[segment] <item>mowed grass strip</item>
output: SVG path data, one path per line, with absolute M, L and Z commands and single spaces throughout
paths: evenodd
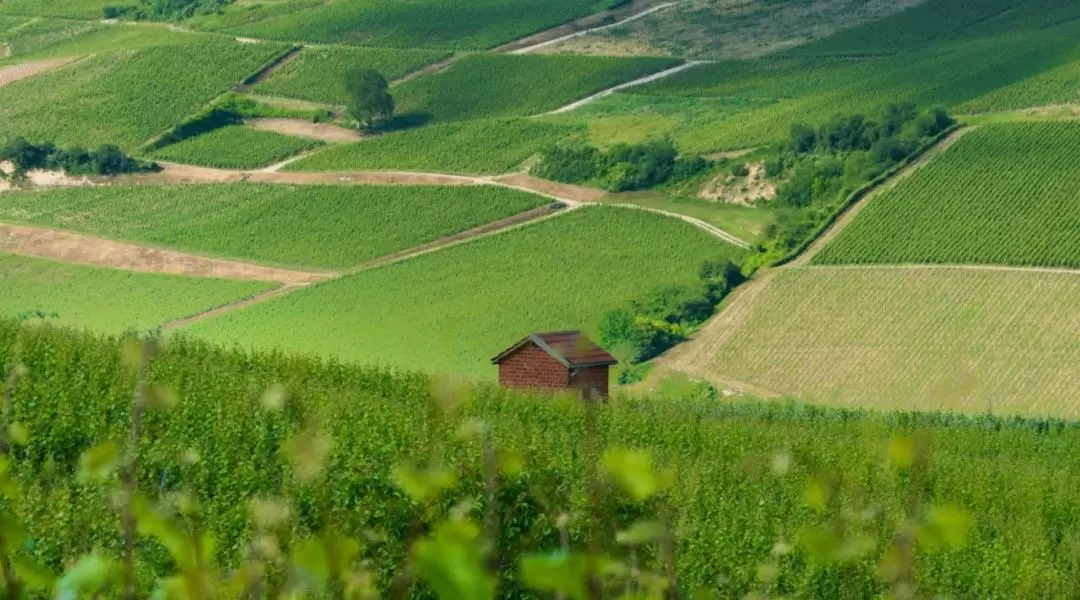
M 537 330 L 582 329 L 592 334 L 603 313 L 645 293 L 653 286 L 696 282 L 697 271 L 704 260 L 737 256 L 741 251 L 684 222 L 643 211 L 605 207 L 588 207 L 525 227 L 305 289 L 273 301 L 192 326 L 191 333 L 218 341 L 265 348 L 271 347 L 438 373 L 454 373 L 490 379 L 495 373 L 488 360 L 513 341 Z
M 58 319 L 48 319 L 59 324 L 83 327 L 103 333 L 120 333 L 130 328 L 149 329 L 168 321 L 185 317 L 248 297 L 273 288 L 276 284 L 141 273 L 80 266 L 40 259 L 0 253 L 0 317 L 17 317 L 34 310 L 58 315 Z
M 204 254 L 294 267 L 345 268 L 545 205 L 550 201 L 540 196 L 493 186 L 459 187 L 417 186 L 353 186 L 323 185 L 295 186 L 241 183 L 212 185 L 188 185 L 172 187 L 144 186 L 60 189 L 0 195 L 0 221 L 42 225 Z
M 220 168 L 239 169 L 250 169 L 266 166 L 323 144 L 319 141 L 288 136 L 273 132 L 235 125 L 220 128 L 199 136 L 161 148 L 153 153 L 153 158 L 169 161 Z
M 679 365 L 697 373 L 728 381 L 742 382 L 810 401 L 846 406 L 887 409 L 1080 417 L 1080 310 L 1080 276 L 1071 274 L 946 268 L 808 268 L 779 271 L 768 279 L 765 288 L 735 301 L 712 327 L 708 327 L 685 350 Z
M 199 35 L 192 43 L 102 54 L 41 75 L 21 80 L 0 89 L 0 137 L 21 135 L 38 140 L 50 140 L 62 145 L 97 145 L 112 142 L 130 150 L 164 131 L 249 75 L 282 51 L 284 47 L 274 44 L 243 44 Z
M 226 10 L 225 16 L 204 18 L 197 21 L 199 27 L 228 31 L 240 35 L 261 38 L 384 47 L 478 50 L 492 47 L 608 8 L 615 3 L 611 0 L 545 0 L 541 2 L 523 2 L 519 0 L 416 0 L 408 2 L 393 0 L 351 0 L 347 2 L 325 2 L 321 0 L 289 0 Z
M 387 134 L 353 143 L 333 146 L 285 166 L 285 171 L 336 171 L 383 170 L 428 171 L 459 174 L 501 174 L 512 170 L 544 148 L 581 131 L 581 127 L 540 122 L 526 119 L 496 119 L 439 124 Z
M 440 73 L 415 79 L 394 89 L 399 113 L 415 113 L 429 116 L 436 120 L 455 120 L 488 117 L 532 115 L 555 109 L 600 91 L 680 64 L 681 60 L 668 58 L 622 58 L 561 55 L 555 56 L 492 54 L 479 54 L 466 57 Z
M 433 50 L 366 48 L 331 46 L 305 48 L 295 59 L 289 62 L 270 78 L 254 87 L 256 93 L 331 104 L 345 104 L 349 98 L 345 86 L 345 76 L 352 71 L 362 69 L 376 70 L 390 81 L 398 79 L 409 73 L 448 56 L 449 52 Z
M 1080 122 L 1013 122 L 988 124 L 962 137 L 950 148 L 885 194 L 871 199 L 863 211 L 813 260 L 819 264 L 929 263 L 970 263 L 1033 266 L 1080 267 L 1080 168 L 1074 158 L 1080 154 Z

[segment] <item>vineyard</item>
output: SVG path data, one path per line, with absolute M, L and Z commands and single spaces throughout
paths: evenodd
M 495 376 L 487 359 L 530 331 L 572 328 L 594 329 L 603 313 L 657 286 L 694 282 L 698 268 L 705 260 L 738 256 L 741 251 L 686 223 L 638 210 L 589 207 L 559 217 L 327 283 L 193 326 L 191 334 L 218 341 L 266 348 L 275 347 L 362 362 L 488 378 Z
M 211 17 L 198 22 L 199 27 L 245 36 L 293 41 L 297 40 L 379 47 L 426 48 L 481 50 L 561 24 L 569 20 L 606 9 L 613 4 L 612 0 L 547 0 L 523 5 L 516 0 L 474 0 L 464 3 L 447 0 L 422 0 L 404 3 L 387 0 L 362 0 L 329 3 L 307 0 L 288 0 L 244 9 L 238 8 L 222 17 Z
M 153 153 L 153 158 L 175 162 L 229 169 L 252 169 L 267 166 L 323 144 L 318 141 L 288 136 L 268 131 L 254 129 L 242 126 L 226 126 L 187 140 L 161 148 Z
M 0 253 L 0 287 L 4 290 L 0 297 L 0 317 L 17 317 L 29 311 L 40 311 L 59 324 L 78 326 L 106 333 L 120 333 L 130 328 L 149 329 L 169 320 L 180 318 L 253 295 L 272 288 L 272 284 L 137 273 L 77 266 L 47 260 Z
M 960 139 L 954 146 L 884 195 L 873 199 L 852 223 L 813 260 L 820 264 L 882 263 L 965 263 L 1073 267 L 1080 266 L 1080 209 L 1077 205 L 1080 174 L 1073 159 L 1080 150 L 1080 124 L 1071 121 L 998 123 L 983 126 Z
M 0 137 L 22 135 L 35 140 L 50 140 L 63 145 L 95 145 L 113 143 L 129 149 L 164 131 L 259 68 L 283 50 L 282 46 L 241 44 L 208 39 L 198 43 L 156 47 L 95 56 L 54 71 L 19 81 L 0 89 Z M 197 70 L 189 67 L 194 64 L 201 65 Z
M 44 225 L 193 252 L 297 267 L 345 268 L 547 204 L 546 198 L 512 190 L 492 187 L 356 186 L 319 185 L 305 186 L 230 184 L 226 185 L 188 185 L 172 188 L 149 186 L 68 189 L 0 195 L 0 221 Z
M 500 174 L 514 169 L 541 149 L 575 133 L 579 128 L 522 119 L 514 120 L 480 120 L 439 124 L 379 136 L 354 143 L 333 146 L 288 165 L 283 170 L 290 171 L 409 170 L 469 174 Z
M 110 4 L 111 0 L 0 0 L 0 13 L 15 14 L 22 14 L 36 16 L 53 16 L 86 19 L 101 19 L 103 7 Z
M 487 117 L 531 115 L 555 109 L 596 92 L 678 65 L 682 61 L 665 58 L 608 58 L 602 57 L 475 54 L 458 61 L 444 72 L 416 79 L 397 87 L 394 92 L 400 112 L 425 114 L 437 120 L 455 120 Z
M 1073 367 L 1080 324 L 1075 311 L 1080 302 L 1080 278 L 1074 274 L 916 267 L 884 268 L 808 268 L 780 271 L 748 291 L 744 302 L 732 306 L 675 360 L 679 368 L 721 380 L 739 382 L 825 404 L 889 409 L 1053 416 L 1075 419 L 1080 413 L 1075 391 L 1080 385 L 1080 373 Z
M 390 82 L 448 56 L 447 52 L 425 50 L 366 48 L 355 48 L 332 46 L 307 48 L 267 80 L 255 86 L 254 91 L 258 93 L 332 104 L 346 104 L 348 97 L 344 84 L 345 76 L 350 70 L 369 69 L 377 71 Z
M 279 531 L 283 558 L 302 555 L 303 539 L 332 526 L 339 539 L 361 540 L 356 549 L 377 590 L 386 590 L 401 572 L 411 527 L 457 518 L 465 525 L 492 513 L 490 534 L 504 566 L 496 575 L 502 594 L 524 593 L 519 562 L 529 556 L 559 556 L 560 547 L 582 557 L 595 523 L 612 560 L 657 569 L 652 536 L 626 548 L 628 525 L 653 516 L 674 528 L 679 591 L 706 590 L 733 599 L 764 589 L 793 598 L 880 597 L 890 589 L 878 564 L 907 519 L 929 518 L 939 529 L 921 528 L 909 576 L 926 595 L 1018 599 L 1068 597 L 1077 583 L 1072 541 L 1077 535 L 1080 431 L 1071 423 L 910 414 L 881 415 L 790 405 L 716 400 L 705 387 L 695 396 L 618 399 L 587 414 L 583 404 L 466 387 L 434 386 L 426 378 L 279 354 L 246 354 L 173 338 L 152 362 L 150 379 L 158 399 L 171 389 L 175 406 L 166 410 L 158 400 L 143 414 L 138 483 L 149 499 L 165 503 L 181 494 L 198 500 L 198 533 L 212 539 L 206 568 L 233 567 L 249 554 L 255 534 Z M 104 464 L 104 485 L 88 484 L 91 462 L 78 457 L 100 442 L 128 440 L 135 375 L 120 341 L 1 321 L 0 372 L 10 371 L 16 344 L 27 373 L 15 388 L 12 417 L 30 432 L 26 445 L 13 454 L 9 472 L 25 489 L 16 517 L 27 527 L 27 555 L 56 572 L 92 549 L 119 562 L 125 544 L 109 493 L 119 485 Z M 176 565 L 156 539 L 142 533 L 135 545 L 138 584 L 175 572 Z M 416 473 L 417 482 L 443 481 L 417 507 L 417 487 L 403 485 L 404 475 Z M 499 475 L 485 477 L 483 447 L 498 448 Z M 599 483 L 590 479 L 589 461 L 605 456 Z M 428 584 L 414 581 L 409 595 L 432 595 Z M 624 451 L 627 447 L 650 453 L 652 462 Z M 185 517 L 172 540 L 190 531 Z M 640 466 L 620 470 L 618 456 Z M 470 434 L 490 431 L 490 442 Z M 428 582 L 426 568 L 413 573 Z
M 1013 110 L 1029 107 L 1045 106 L 1074 103 L 1078 100 L 1077 90 L 1080 85 L 1080 60 L 1060 67 L 1044 72 L 1006 87 L 995 90 L 985 95 L 966 102 L 957 108 L 962 111 L 972 113 Z

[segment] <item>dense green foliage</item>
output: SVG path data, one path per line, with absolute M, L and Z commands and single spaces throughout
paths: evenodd
M 296 555 L 303 537 L 332 528 L 339 535 L 361 539 L 359 551 L 379 590 L 386 591 L 400 572 L 408 544 L 442 518 L 492 518 L 501 597 L 522 596 L 521 557 L 531 552 L 550 552 L 551 569 L 569 582 L 581 577 L 576 571 L 559 569 L 558 551 L 586 552 L 594 524 L 599 545 L 637 519 L 653 515 L 676 530 L 673 552 L 681 594 L 728 599 L 762 591 L 793 598 L 864 598 L 885 595 L 889 580 L 916 584 L 918 594 L 1002 598 L 1070 597 L 1078 576 L 1075 561 L 1079 431 L 1074 423 L 907 413 L 880 415 L 777 403 L 724 403 L 705 385 L 691 396 L 620 399 L 594 409 L 592 419 L 582 404 L 479 389 L 432 388 L 425 378 L 278 354 L 245 355 L 174 338 L 150 366 L 149 381 L 176 394 L 174 408 L 143 412 L 138 457 L 138 485 L 150 499 L 176 506 L 178 492 L 198 500 L 197 518 L 177 517 L 177 535 L 199 530 L 214 537 L 213 553 L 227 565 L 258 555 L 253 535 L 276 529 L 283 554 Z M 14 389 L 12 418 L 31 432 L 25 446 L 14 450 L 10 470 L 32 502 L 21 503 L 17 515 L 28 529 L 26 552 L 56 571 L 91 549 L 120 559 L 124 544 L 107 487 L 76 483 L 75 474 L 96 473 L 79 455 L 104 441 L 123 445 L 130 435 L 132 394 L 137 378 L 119 342 L 3 321 L 0 325 L 0 372 L 7 373 L 17 359 L 27 372 Z M 134 549 L 141 584 L 178 568 L 154 537 L 140 535 Z M 613 557 L 653 569 L 663 549 L 645 540 L 639 549 L 602 545 Z M 498 454 L 502 475 L 485 477 L 483 441 L 468 432 L 476 430 L 480 418 Z M 892 539 L 902 543 L 910 520 L 940 528 L 919 528 L 918 543 L 888 560 Z M 469 573 L 476 550 L 454 554 L 457 574 Z M 640 505 L 611 482 L 619 482 L 642 499 L 670 486 L 662 497 Z M 663 475 L 657 480 L 647 459 L 619 448 L 648 450 Z M 430 594 L 428 585 L 417 583 L 402 591 L 413 597 Z M 598 482 L 588 463 L 603 453 L 605 463 Z M 411 500 L 426 488 L 433 491 L 421 510 Z M 459 409 L 432 410 L 433 395 L 444 407 L 463 402 Z M 620 468 L 622 461 L 640 462 L 637 469 Z
M 394 92 L 401 112 L 425 114 L 436 120 L 452 120 L 485 117 L 530 115 L 556 109 L 591 94 L 678 64 L 680 60 L 665 58 L 622 58 L 558 55 L 551 56 L 494 54 L 475 54 L 460 60 L 442 72 L 410 81 L 396 88 Z
M 741 251 L 686 223 L 638 210 L 589 206 L 566 215 L 315 286 L 236 312 L 194 325 L 191 333 L 224 342 L 264 348 L 275 347 L 438 373 L 458 373 L 489 378 L 495 374 L 487 360 L 512 342 L 536 330 L 593 329 L 605 312 L 628 302 L 646 288 L 695 282 L 699 266 L 706 260 L 738 256 Z
M 821 263 L 980 263 L 1080 267 L 1080 249 L 1077 232 L 1080 225 L 1076 191 L 1080 175 L 1071 160 L 1080 147 L 1080 125 L 1072 122 L 1022 122 L 985 125 L 962 137 L 955 145 L 893 189 L 869 203 L 859 215 L 814 261 Z
M 149 329 L 170 320 L 186 317 L 273 288 L 273 284 L 138 273 L 71 265 L 47 260 L 0 253 L 0 313 L 0 317 L 16 317 L 29 310 L 58 315 L 58 323 L 83 327 L 107 333 L 119 333 L 130 328 Z
M 469 174 L 498 174 L 511 171 L 540 150 L 576 132 L 578 128 L 520 119 L 516 120 L 481 120 L 457 123 L 438 124 L 417 129 L 391 133 L 354 143 L 334 146 L 286 166 L 286 171 L 403 170 L 428 171 Z
M 50 142 L 35 144 L 20 137 L 0 147 L 0 161 L 11 162 L 17 175 L 33 169 L 43 169 L 61 171 L 74 175 L 112 175 L 160 170 L 157 165 L 141 161 L 128 156 L 115 145 L 103 145 L 94 150 L 78 147 L 63 149 Z
M 395 101 L 389 92 L 389 83 L 384 75 L 370 69 L 360 69 L 346 72 L 344 79 L 344 84 L 347 96 L 346 106 L 349 115 L 363 128 L 371 128 L 388 123 L 393 116 L 395 108 Z
M 218 185 L 187 185 L 170 189 L 152 186 L 65 189 L 0 195 L 0 221 L 57 226 L 104 236 L 204 253 L 292 266 L 345 268 L 547 204 L 546 198 L 509 189 L 492 187 L 375 186 L 222 184 Z
M 562 24 L 569 20 L 608 8 L 620 0 L 546 0 L 542 2 L 522 4 L 519 0 L 470 0 L 467 4 L 451 0 L 421 0 L 403 3 L 392 0 L 357 0 L 327 3 L 320 0 L 288 0 L 237 8 L 224 16 L 197 21 L 198 26 L 250 37 L 382 47 L 423 48 L 484 49 Z
M 33 140 L 48 139 L 63 145 L 91 145 L 114 143 L 125 149 L 130 149 L 165 130 L 258 69 L 263 64 L 282 51 L 282 47 L 272 44 L 244 44 L 214 39 L 205 39 L 191 44 L 148 48 L 100 55 L 42 75 L 25 79 L 0 88 L 0 137 L 22 135 Z
M 392 81 L 447 56 L 445 51 L 427 50 L 341 47 L 337 46 L 305 48 L 297 57 L 286 64 L 269 78 L 253 87 L 256 93 L 341 105 L 347 102 L 348 94 L 344 84 L 345 74 L 353 69 L 362 68 L 375 70 Z
M 558 144 L 542 152 L 533 172 L 541 177 L 568 183 L 598 183 L 610 191 L 619 192 L 646 189 L 694 175 L 708 168 L 709 162 L 698 156 L 681 156 L 671 141 L 654 139 L 640 144 L 619 144 L 606 151 L 578 142 Z
M 103 9 L 103 16 L 107 19 L 125 18 L 138 19 L 182 19 L 191 17 L 198 14 L 211 14 L 219 11 L 224 6 L 233 2 L 233 0 L 139 0 L 126 5 L 123 0 L 117 3 L 106 5 Z
M 248 169 L 266 166 L 323 144 L 319 141 L 283 135 L 278 133 L 236 125 L 229 125 L 157 150 L 152 155 L 161 160 L 221 168 Z

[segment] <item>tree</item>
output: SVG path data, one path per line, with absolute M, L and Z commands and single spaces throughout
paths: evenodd
M 345 86 L 349 97 L 348 106 L 349 113 L 364 129 L 387 122 L 392 118 L 395 107 L 394 101 L 388 90 L 388 83 L 385 77 L 373 70 L 365 69 L 351 72 L 346 75 Z

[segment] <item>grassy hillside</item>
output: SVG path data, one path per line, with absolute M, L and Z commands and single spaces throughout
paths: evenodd
M 348 71 L 359 69 L 373 69 L 392 81 L 449 55 L 443 51 L 400 49 L 366 48 L 333 46 L 307 48 L 267 80 L 255 86 L 254 91 L 258 93 L 332 104 L 345 104 L 349 98 L 343 82 Z
M 394 92 L 399 112 L 425 114 L 436 120 L 455 120 L 484 117 L 521 116 L 549 111 L 608 88 L 679 64 L 679 60 L 666 58 L 627 58 L 477 54 L 465 58 L 438 74 L 416 79 L 397 87 Z
M 580 328 L 592 331 L 605 311 L 627 303 L 655 286 L 694 282 L 699 266 L 708 259 L 738 256 L 739 250 L 683 222 L 637 210 L 597 207 L 584 209 L 515 230 L 309 288 L 273 301 L 193 326 L 192 334 L 219 341 L 266 348 L 277 347 L 405 368 L 490 378 L 495 374 L 487 359 L 530 331 Z
M 107 0 L 0 0 L 0 13 L 21 14 L 35 16 L 54 16 L 84 19 L 98 19 L 102 17 L 104 7 L 114 3 Z
M 1080 122 L 1002 122 L 983 126 L 966 135 L 926 166 L 885 194 L 873 199 L 851 224 L 813 260 L 822 264 L 872 263 L 967 263 L 1080 267 L 1080 192 L 1080 173 L 1073 158 L 1080 150 Z
M 527 159 L 546 147 L 579 131 L 578 127 L 545 123 L 525 119 L 509 120 L 495 119 L 439 124 L 399 132 L 395 132 L 349 144 L 337 145 L 285 166 L 286 171 L 409 170 L 469 174 L 501 174 L 515 169 Z
M 286 549 L 331 523 L 340 535 L 370 540 L 359 548 L 379 590 L 389 586 L 406 552 L 403 540 L 412 523 L 443 517 L 462 499 L 472 499 L 469 516 L 480 520 L 484 494 L 480 442 L 464 434 L 481 419 L 508 466 L 518 457 L 525 470 L 498 476 L 498 548 L 507 567 L 498 573 L 502 594 L 524 593 L 516 566 L 523 554 L 555 552 L 561 545 L 555 514 L 575 515 L 564 536 L 573 552 L 588 548 L 589 513 L 602 518 L 604 547 L 617 560 L 629 560 L 629 551 L 611 542 L 613 529 L 656 513 L 653 507 L 632 502 L 604 476 L 595 513 L 588 503 L 589 446 L 644 449 L 670 477 L 666 522 L 674 524 L 680 590 L 711 589 L 721 598 L 741 597 L 761 589 L 760 564 L 777 565 L 771 592 L 793 598 L 878 597 L 888 592 L 876 566 L 902 521 L 937 516 L 941 507 L 958 505 L 974 520 L 970 532 L 954 519 L 929 521 L 963 543 L 958 549 L 930 545 L 941 535 L 921 537 L 914 550 L 911 576 L 924 593 L 960 597 L 1032 599 L 1069 596 L 1077 582 L 1072 540 L 1077 537 L 1080 430 L 1073 423 L 909 414 L 887 415 L 834 411 L 784 404 L 730 403 L 703 393 L 698 397 L 657 396 L 596 406 L 595 433 L 589 433 L 582 404 L 463 388 L 450 394 L 463 404 L 448 416 L 431 409 L 432 388 L 426 378 L 278 354 L 250 355 L 172 339 L 151 367 L 151 382 L 176 392 L 176 408 L 146 412 L 139 455 L 140 483 L 151 500 L 183 492 L 197 499 L 199 531 L 212 535 L 219 565 L 233 566 L 242 558 L 271 498 L 291 508 L 280 528 Z M 57 571 L 90 549 L 118 560 L 123 544 L 108 488 L 74 482 L 79 455 L 101 441 L 127 439 L 134 375 L 119 341 L 0 322 L 0 374 L 9 372 L 17 341 L 28 374 L 15 389 L 12 417 L 30 430 L 29 444 L 14 455 L 9 472 L 24 483 L 26 497 L 17 514 L 35 545 L 26 552 Z M 425 469 L 431 459 L 433 472 L 457 475 L 432 512 L 416 521 L 417 508 L 395 484 L 405 463 Z M 325 473 L 306 486 L 293 483 L 294 436 L 316 420 L 328 445 L 299 441 L 301 448 L 325 448 Z M 135 547 L 140 581 L 174 572 L 173 563 L 154 539 L 142 535 Z M 905 443 L 913 434 L 925 439 L 927 468 L 903 469 Z M 273 384 L 282 384 L 288 396 L 285 410 L 255 400 Z M 645 543 L 634 564 L 655 569 L 654 545 Z M 852 543 L 846 560 L 830 552 L 829 542 Z M 253 523 L 250 516 L 253 497 L 265 500 Z M 785 552 L 771 562 L 778 541 Z
M 1074 274 L 981 270 L 882 267 L 878 268 L 804 268 L 781 271 L 748 289 L 700 338 L 684 348 L 676 365 L 690 371 L 827 404 L 906 410 L 942 410 L 975 413 L 1050 415 L 1072 418 L 1080 416 L 1080 404 L 1075 400 L 1080 383 L 1077 370 L 1070 367 L 1080 356 L 1077 341 L 1080 329 L 1075 310 L 1080 300 L 1080 277 Z
M 78 266 L 47 260 L 4 254 L 0 254 L 0 287 L 4 290 L 0 297 L 0 317 L 17 317 L 30 310 L 59 315 L 55 322 L 107 333 L 118 333 L 131 328 L 146 330 L 170 320 L 181 318 L 241 299 L 272 288 L 274 284 L 151 274 Z
M 269 131 L 234 125 L 219 128 L 205 134 L 163 147 L 152 154 L 153 159 L 228 169 L 252 169 L 266 166 L 320 145 L 319 141 L 288 136 Z
M 95 145 L 113 143 L 129 149 L 164 131 L 255 71 L 285 48 L 272 44 L 245 44 L 201 38 L 197 43 L 155 47 L 98 55 L 51 72 L 19 81 L 0 89 L 0 137 L 21 135 L 37 140 L 48 140 L 63 144 Z
M 447 0 L 421 0 L 404 3 L 391 0 L 360 0 L 326 3 L 321 0 L 286 0 L 257 6 L 237 6 L 223 17 L 211 17 L 197 21 L 198 26 L 250 37 L 381 47 L 483 49 L 559 25 L 569 20 L 603 10 L 614 3 L 610 0 L 547 0 L 543 2 L 522 4 L 516 0 L 474 0 L 464 3 Z
M 491 187 L 359 186 L 316 185 L 308 186 L 225 184 L 221 185 L 189 185 L 173 188 L 150 186 L 79 188 L 0 195 L 0 220 L 55 226 L 114 238 L 158 245 L 187 251 L 301 267 L 344 268 L 547 204 L 547 198 L 507 189 Z

